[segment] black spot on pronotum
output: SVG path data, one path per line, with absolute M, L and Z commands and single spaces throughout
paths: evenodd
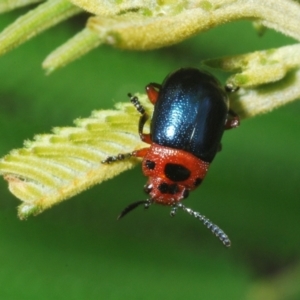
M 173 184 L 169 185 L 169 193 L 174 195 L 175 194 L 179 192 L 179 189 L 177 184 Z
M 177 184 L 172 184 L 162 183 L 158 186 L 158 190 L 163 194 L 171 194 L 173 195 L 179 192 L 179 189 Z
M 145 163 L 145 165 L 148 169 L 153 170 L 154 169 L 156 164 L 155 163 L 155 162 L 150 160 L 146 160 Z
M 191 171 L 185 167 L 179 164 L 167 163 L 165 166 L 164 172 L 167 178 L 175 182 L 183 181 L 188 179 L 190 177 L 191 173 Z
M 167 183 L 162 183 L 158 186 L 158 190 L 163 194 L 164 194 L 168 193 L 169 189 L 169 187 Z

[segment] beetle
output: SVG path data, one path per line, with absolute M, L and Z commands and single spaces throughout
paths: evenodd
M 150 144 L 150 147 L 137 150 L 130 153 L 107 157 L 102 163 L 111 163 L 133 157 L 143 158 L 142 167 L 144 175 L 148 177 L 148 181 L 143 190 L 149 195 L 149 199 L 132 203 L 122 211 L 118 218 L 119 219 L 138 206 L 142 204 L 147 208 L 153 203 L 171 206 L 171 216 L 175 215 L 178 208 L 182 209 L 198 219 L 218 237 L 225 246 L 229 247 L 231 243 L 224 231 L 198 212 L 184 206 L 180 201 L 188 197 L 189 192 L 197 188 L 203 180 L 217 152 L 221 150 L 221 140 L 224 130 L 234 128 L 240 125 L 239 117 L 229 107 L 229 99 L 227 94 L 215 77 L 208 73 L 195 68 L 182 68 L 166 76 L 162 84 L 151 83 L 146 86 L 146 92 L 150 101 L 154 106 L 150 129 L 150 133 L 144 133 L 143 128 L 149 117 L 137 97 L 128 94 L 132 103 L 141 115 L 138 127 L 139 136 L 143 142 Z M 229 86 L 226 91 L 233 91 Z

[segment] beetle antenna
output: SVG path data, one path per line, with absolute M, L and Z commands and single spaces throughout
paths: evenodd
M 209 219 L 202 215 L 198 212 L 196 212 L 191 209 L 186 207 L 181 203 L 176 203 L 173 207 L 170 213 L 172 217 L 176 214 L 178 208 L 179 208 L 193 216 L 201 221 L 204 225 L 206 227 L 225 245 L 223 246 L 229 247 L 231 246 L 231 242 L 230 240 L 223 230 L 209 220 Z
M 122 218 L 131 211 L 137 207 L 142 204 L 144 204 L 145 209 L 149 208 L 149 206 L 150 206 L 152 202 L 149 199 L 145 200 L 139 201 L 132 203 L 125 208 L 120 214 L 117 218 L 117 220 L 121 219 Z
M 128 97 L 129 97 L 131 102 L 139 113 L 142 115 L 146 114 L 145 113 L 145 110 L 141 103 L 140 102 L 137 96 L 134 96 L 130 93 L 128 93 Z

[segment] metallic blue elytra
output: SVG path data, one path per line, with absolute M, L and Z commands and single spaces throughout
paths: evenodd
M 217 80 L 213 76 L 209 74 L 194 68 L 182 68 L 170 74 L 163 82 L 155 105 L 151 123 L 151 134 L 152 142 L 162 146 L 183 150 L 192 154 L 204 161 L 211 162 L 215 156 L 219 149 L 220 143 L 225 127 L 229 106 L 229 99 Z

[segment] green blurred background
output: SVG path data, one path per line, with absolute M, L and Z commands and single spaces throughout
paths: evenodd
M 18 220 L 16 210 L 20 202 L 8 192 L 6 181 L 0 179 L 0 299 L 232 299 L 268 299 L 300 299 L 300 184 L 299 101 L 268 114 L 244 121 L 239 128 L 225 133 L 222 152 L 218 154 L 201 188 L 191 194 L 185 205 L 203 213 L 227 232 L 232 242 L 232 247 L 227 249 L 198 221 L 179 211 L 175 218 L 169 218 L 169 208 L 154 206 L 145 212 L 141 207 L 117 223 L 116 216 L 128 203 L 145 198 L 142 188 L 146 180 L 139 167 L 91 189 L 38 216 L 25 221 Z M 4 157 L 11 149 L 22 147 L 23 140 L 32 138 L 34 134 L 50 132 L 53 126 L 71 126 L 75 118 L 89 116 L 92 110 L 112 107 L 116 102 L 127 101 L 127 92 L 142 92 L 148 82 L 161 82 L 170 71 L 183 66 L 200 67 L 200 60 L 232 54 L 237 54 L 289 44 L 295 41 L 269 30 L 260 38 L 247 21 L 232 23 L 209 31 L 175 46 L 150 52 L 126 52 L 104 46 L 50 76 L 45 76 L 40 64 L 46 55 L 82 28 L 87 16 L 83 15 L 56 27 L 10 53 L 0 58 L 0 155 Z M 27 10 L 22 10 L 0 17 L 0 27 L 4 27 Z M 224 82 L 226 74 L 213 72 Z

